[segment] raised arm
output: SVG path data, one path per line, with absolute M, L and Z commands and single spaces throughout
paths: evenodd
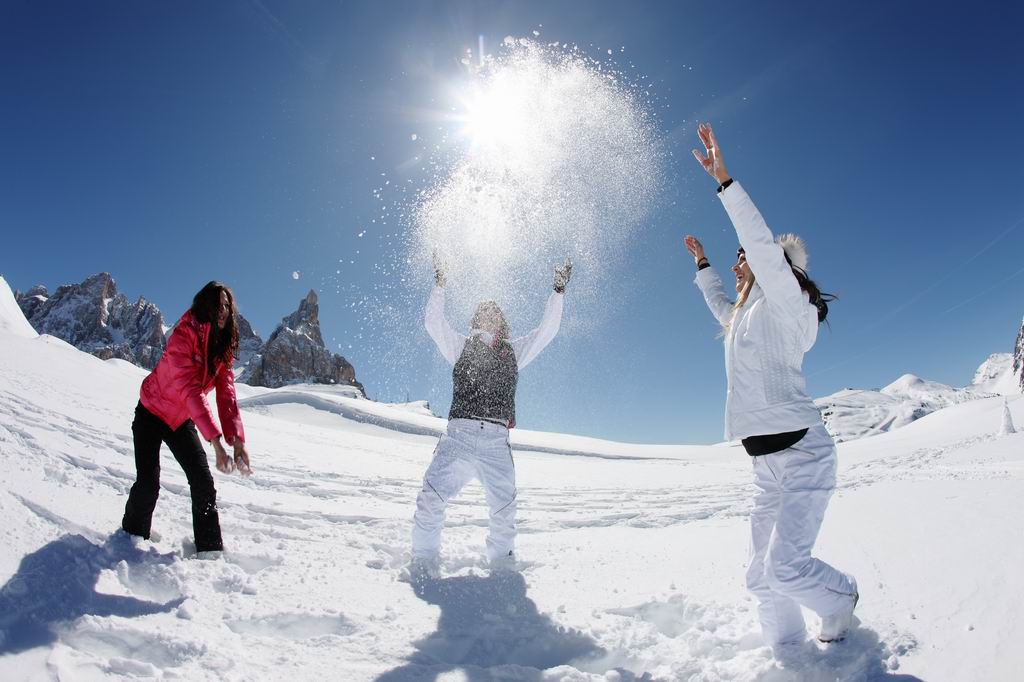
M 781 246 L 777 244 L 763 217 L 739 183 L 734 181 L 726 170 L 719 145 L 709 124 L 700 124 L 698 133 L 706 151 L 706 156 L 694 149 L 694 154 L 709 174 L 719 182 L 718 194 L 736 230 L 739 241 L 745 252 L 745 257 L 756 280 L 770 304 L 794 316 L 803 314 L 806 309 L 806 301 Z
M 563 309 L 564 293 L 552 292 L 547 301 L 541 321 L 539 326 L 526 335 L 510 341 L 516 356 L 518 368 L 521 369 L 534 360 L 539 354 L 557 335 L 560 325 Z
M 450 364 L 454 366 L 463 349 L 467 337 L 456 332 L 451 326 L 444 314 L 445 300 L 445 288 L 439 284 L 433 288 L 427 303 L 425 315 L 425 328 L 442 355 Z
M 555 337 L 560 327 L 564 301 L 564 293 L 572 273 L 572 259 L 566 258 L 564 262 L 554 268 L 553 292 L 549 297 L 539 326 L 528 334 L 510 342 L 516 355 L 518 368 L 521 369 L 531 362 Z
M 724 286 L 717 272 L 711 266 L 698 271 L 694 283 L 699 287 L 708 307 L 719 323 L 724 326 L 730 322 L 734 304 L 728 297 L 725 291 Z
M 686 248 L 693 257 L 698 268 L 697 274 L 694 281 L 700 289 L 710 310 L 721 325 L 726 325 L 731 318 L 733 303 L 728 297 L 725 291 L 724 286 L 718 274 L 710 265 L 705 255 L 703 246 L 697 238 L 691 235 L 687 235 L 684 241 Z

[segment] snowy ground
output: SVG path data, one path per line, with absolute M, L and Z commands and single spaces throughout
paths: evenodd
M 451 507 L 443 552 L 443 579 L 416 591 L 402 579 L 415 494 L 443 423 L 413 406 L 388 407 L 313 388 L 244 390 L 243 411 L 255 472 L 251 479 L 216 474 L 227 555 L 220 562 L 191 559 L 188 484 L 166 451 L 154 542 L 131 541 L 116 533 L 134 471 L 130 424 L 143 372 L 125 363 L 100 361 L 50 337 L 31 337 L 0 300 L 0 514 L 4 519 L 0 557 L 0 679 L 333 679 L 350 681 L 623 680 L 1020 680 L 1024 546 L 1020 535 L 1019 501 L 1024 498 L 1024 433 L 998 437 L 1003 398 L 978 400 L 939 411 L 896 431 L 840 445 L 840 486 L 826 519 L 818 554 L 858 577 L 862 593 L 858 627 L 844 643 L 827 648 L 809 644 L 799 664 L 780 670 L 760 643 L 753 606 L 743 587 L 750 462 L 735 446 L 639 446 L 515 430 L 513 439 L 520 490 L 520 574 L 491 577 L 481 561 L 486 523 L 482 494 L 474 485 Z M 1009 405 L 1017 425 L 1024 425 L 1024 397 L 1013 397 Z

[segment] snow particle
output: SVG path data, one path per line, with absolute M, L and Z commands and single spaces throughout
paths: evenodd
M 294 280 L 298 280 L 300 277 L 300 275 L 298 271 L 293 271 L 292 274 L 292 279 Z

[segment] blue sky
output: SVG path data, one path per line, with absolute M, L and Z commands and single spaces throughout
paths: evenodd
M 644 442 L 713 442 L 721 437 L 724 388 L 721 342 L 692 280 L 693 265 L 680 244 L 684 232 L 702 236 L 713 264 L 727 267 L 737 242 L 709 180 L 689 157 L 697 118 L 714 123 L 733 175 L 742 180 L 775 231 L 799 231 L 811 245 L 813 275 L 824 289 L 842 296 L 805 365 L 812 396 L 847 387 L 881 387 L 905 372 L 956 385 L 968 383 L 975 367 L 991 352 L 1010 350 L 1022 315 L 1024 228 L 1024 92 L 1023 11 L 1010 3 L 879 2 L 875 3 L 503 2 L 233 2 L 220 3 L 8 2 L 0 5 L 0 180 L 1 272 L 14 287 L 64 284 L 106 269 L 129 297 L 144 295 L 174 319 L 202 284 L 214 277 L 232 284 L 245 315 L 265 337 L 310 287 L 319 291 L 324 337 L 351 360 L 372 397 L 388 400 L 427 398 L 440 413 L 450 400 L 450 376 L 422 331 L 393 319 L 419 320 L 430 282 L 386 283 L 380 264 L 394 259 L 404 227 L 395 218 L 381 224 L 382 204 L 373 194 L 383 176 L 416 188 L 425 181 L 409 133 L 429 129 L 429 112 L 447 108 L 443 83 L 458 74 L 460 53 L 481 37 L 492 47 L 508 34 L 574 43 L 596 53 L 625 46 L 619 62 L 653 81 L 662 144 L 673 153 L 670 188 L 624 256 L 632 281 L 629 300 L 617 301 L 600 329 L 574 333 L 571 287 L 564 334 L 523 374 L 518 401 L 520 426 Z M 367 311 L 381 299 L 393 307 L 387 315 Z

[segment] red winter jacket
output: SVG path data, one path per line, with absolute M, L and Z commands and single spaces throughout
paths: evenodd
M 206 395 L 216 386 L 218 412 L 227 442 L 231 444 L 236 436 L 244 441 L 244 431 L 238 408 L 231 363 L 216 362 L 212 372 L 207 371 L 207 346 L 211 324 L 198 322 L 189 310 L 180 319 L 157 366 L 144 380 L 140 392 L 140 399 L 143 406 L 176 431 L 190 417 L 206 441 L 210 441 L 222 434 L 213 418 Z

